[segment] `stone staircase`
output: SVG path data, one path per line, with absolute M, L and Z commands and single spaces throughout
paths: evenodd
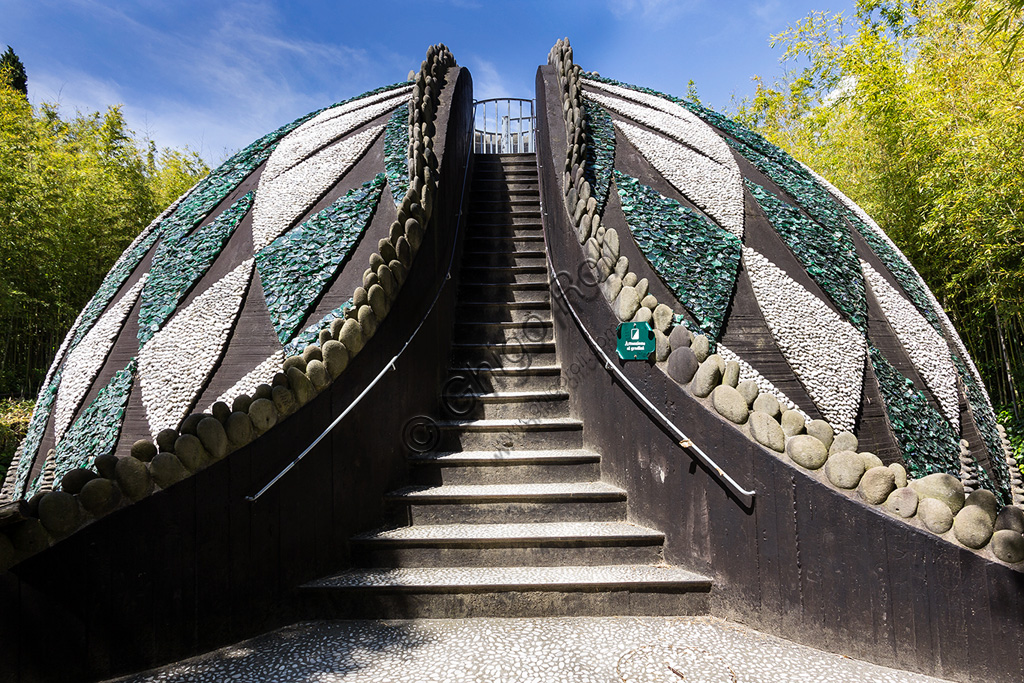
M 535 155 L 476 155 L 450 374 L 442 395 L 449 416 L 438 423 L 432 450 L 410 456 L 413 485 L 386 495 L 406 526 L 390 527 L 352 538 L 354 560 L 361 567 L 308 584 L 301 590 L 316 616 L 389 618 L 440 617 L 706 614 L 711 583 L 707 578 L 662 564 L 663 534 L 626 522 L 626 492 L 600 481 L 600 455 L 582 447 L 582 422 L 572 417 L 556 357 Z

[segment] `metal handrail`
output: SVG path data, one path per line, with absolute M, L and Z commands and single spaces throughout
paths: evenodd
M 446 285 L 451 279 L 461 225 L 466 185 L 470 164 L 470 158 L 473 153 L 473 144 L 468 144 L 465 168 L 455 232 L 452 238 L 452 246 L 450 258 L 445 277 L 442 281 L 428 310 L 421 319 L 418 325 L 400 349 L 364 389 L 324 430 L 319 436 L 262 488 L 255 494 L 244 498 L 250 502 L 255 502 L 281 479 L 325 438 L 361 401 L 377 384 L 387 372 L 395 370 L 398 359 L 415 338 L 433 311 Z M 475 107 L 471 126 L 475 126 Z
M 531 153 L 536 151 L 535 133 L 536 129 L 536 114 L 533 100 L 522 98 L 491 98 L 482 100 L 474 101 L 474 149 L 479 153 Z M 488 106 L 493 103 L 493 121 L 488 118 Z M 518 103 L 518 115 L 514 113 L 513 103 Z M 477 107 L 483 107 L 482 115 L 477 116 Z M 524 113 L 524 106 L 529 103 L 529 113 Z M 482 128 L 476 128 L 476 122 L 482 122 Z M 505 111 L 504 117 L 501 113 L 503 106 Z

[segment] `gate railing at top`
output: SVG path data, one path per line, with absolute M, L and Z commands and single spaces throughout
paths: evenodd
M 533 100 L 517 98 L 493 98 L 474 102 L 475 114 L 474 151 L 478 153 L 534 153 L 536 149 L 535 133 L 536 119 Z

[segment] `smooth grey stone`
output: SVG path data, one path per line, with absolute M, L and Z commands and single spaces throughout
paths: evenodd
M 341 341 L 330 340 L 324 344 L 323 348 L 324 360 L 324 365 L 331 378 L 336 378 L 342 374 L 347 367 L 350 358 L 348 348 Z
M 785 451 L 785 435 L 779 423 L 770 416 L 763 413 L 754 412 L 749 415 L 749 423 L 752 437 L 760 444 L 774 451 L 781 453 Z
M 592 221 L 590 216 L 586 215 L 581 220 L 576 230 L 577 241 L 583 245 L 592 233 Z
M 369 288 L 376 284 L 378 284 L 379 280 L 377 275 L 372 269 L 367 269 L 364 273 L 362 281 L 362 285 L 364 289 L 369 290 Z
M 152 490 L 152 479 L 148 468 L 144 463 L 134 458 L 120 458 L 115 468 L 115 478 L 121 491 L 131 500 L 136 501 L 146 496 Z
M 620 254 L 620 241 L 618 233 L 614 228 L 607 228 L 604 234 L 604 245 L 610 248 L 614 254 L 614 258 L 617 260 Z
M 820 440 L 810 435 L 797 435 L 788 439 L 786 446 L 786 452 L 793 461 L 807 469 L 816 470 L 824 465 L 828 457 L 827 450 Z
M 849 432 L 845 431 L 836 434 L 829 448 L 830 452 L 849 451 L 858 451 L 858 441 L 855 435 Z
M 156 445 L 147 439 L 140 439 L 133 444 L 130 451 L 131 456 L 143 462 L 149 462 L 158 452 Z
M 61 491 L 51 491 L 43 496 L 39 503 L 38 512 L 40 521 L 49 533 L 58 537 L 64 536 L 76 530 L 82 522 L 82 512 L 74 495 Z
M 597 241 L 594 237 L 590 237 L 585 244 L 585 250 L 587 261 L 591 264 L 596 266 L 602 255 L 601 248 Z
M 316 391 L 321 391 L 331 384 L 331 378 L 324 363 L 318 360 L 313 360 L 307 365 L 306 374 Z
M 759 394 L 759 388 L 754 380 L 745 380 L 738 383 L 737 388 L 744 397 L 748 404 L 748 406 L 752 406 Z
M 838 488 L 850 490 L 858 486 L 866 470 L 863 462 L 856 452 L 850 451 L 841 451 L 829 454 L 825 466 L 825 473 L 829 481 Z
M 612 248 L 607 238 L 602 245 L 602 256 L 601 260 L 607 260 L 612 263 L 616 262 L 620 254 Z
M 77 494 L 81 491 L 85 484 L 97 478 L 98 474 L 90 470 L 82 468 L 76 468 L 65 474 L 60 483 L 60 489 L 73 495 Z
M 912 489 L 906 488 L 897 488 L 888 495 L 883 507 L 902 518 L 907 519 L 912 517 L 916 514 L 919 503 L 919 499 L 916 493 Z
M 360 325 L 362 332 L 364 341 L 372 338 L 378 328 L 380 319 L 375 313 L 371 306 L 367 304 L 362 306 L 358 310 L 357 321 Z
M 271 400 L 264 398 L 260 398 L 253 401 L 250 406 L 248 415 L 252 423 L 258 434 L 262 434 L 274 426 L 277 422 L 278 418 L 278 414 L 274 404 Z
M 987 544 L 994 532 L 994 522 L 986 509 L 977 505 L 966 505 L 954 516 L 953 531 L 958 541 L 968 548 L 979 549 Z
M 693 338 L 692 334 L 683 324 L 674 326 L 669 334 L 669 339 L 670 345 L 673 350 L 683 348 L 689 349 Z
M 929 498 L 938 500 L 944 503 L 954 515 L 964 507 L 965 498 L 963 485 L 957 478 L 945 473 L 935 473 L 910 482 L 909 486 L 915 490 L 921 499 Z
M 833 428 L 825 420 L 810 420 L 805 427 L 807 433 L 817 438 L 824 444 L 826 448 L 830 447 L 834 438 Z
M 653 324 L 654 328 L 666 334 L 673 319 L 673 312 L 671 308 L 665 304 L 659 303 L 653 308 Z
M 993 492 L 983 489 L 979 489 L 971 493 L 966 497 L 964 505 L 967 506 L 974 505 L 980 507 L 986 511 L 994 524 L 1002 505 Z
M 994 532 L 991 538 L 991 547 L 993 552 L 997 558 L 1005 562 L 1012 564 L 1018 563 L 1024 561 L 1024 537 L 1020 532 L 1009 529 L 1002 529 Z
M 394 246 L 385 238 L 381 238 L 378 243 L 378 251 L 383 260 L 383 263 L 387 263 L 393 260 L 397 260 L 398 256 Z
M 353 306 L 356 310 L 368 304 L 368 298 L 367 289 L 360 286 L 354 290 L 353 299 Z
M 611 259 L 607 256 L 604 256 L 599 259 L 596 265 L 598 278 L 599 282 L 604 282 L 612 274 L 613 270 Z
M 295 367 L 300 371 L 305 371 L 306 363 L 306 359 L 299 355 L 294 355 L 285 359 L 282 366 L 282 372 L 287 372 L 290 368 Z
M 395 245 L 396 258 L 389 261 L 389 271 L 390 269 L 390 264 L 396 262 L 400 263 L 406 269 L 411 267 L 415 251 L 412 247 L 411 243 L 405 236 L 399 237 Z M 378 278 L 383 276 L 378 271 Z M 396 285 L 395 291 L 397 292 L 398 286 Z
M 994 527 L 997 531 L 1008 529 L 1024 534 L 1024 511 L 1015 506 L 1005 506 L 1000 511 L 996 518 Z
M 894 472 L 895 483 L 898 488 L 903 488 L 907 486 L 908 482 L 907 472 L 901 463 L 891 463 L 887 466 Z M 866 454 L 860 453 L 862 458 Z
M 231 409 L 232 413 L 238 412 L 247 413 L 253 398 L 245 394 L 241 394 L 232 401 Z
M 644 307 L 640 307 L 632 318 L 631 322 L 646 322 L 650 323 L 652 315 L 650 309 Z
M 399 288 L 403 285 L 407 278 L 408 272 L 408 267 L 398 260 L 396 260 L 389 263 L 388 267 L 392 274 Z M 337 335 L 332 335 L 336 338 L 337 338 Z
M 775 419 L 781 419 L 782 411 L 780 404 L 776 397 L 767 393 L 763 393 L 758 395 L 753 404 L 753 411 L 764 413 Z
M 691 348 L 701 363 L 710 355 L 710 345 L 706 335 L 697 335 L 693 337 L 691 344 Z
M 649 293 L 641 299 L 641 306 L 649 309 L 653 312 L 654 309 L 659 305 L 656 297 Z
M 917 516 L 931 532 L 938 534 L 944 534 L 952 527 L 954 518 L 947 504 L 940 500 L 933 498 L 920 498 L 919 500 Z
M 702 398 L 709 396 L 714 389 L 721 384 L 722 369 L 719 363 L 713 358 L 707 358 L 698 368 L 691 382 L 690 387 L 691 392 L 695 395 Z
M 282 386 L 286 388 L 288 387 L 288 380 L 287 375 L 283 372 L 277 372 L 272 379 L 271 388 Z
M 661 331 L 656 328 L 653 332 L 655 337 L 656 346 L 655 351 L 655 358 L 656 362 L 662 362 L 668 359 L 670 351 L 668 337 Z
M 220 421 L 214 418 L 208 418 L 199 423 L 197 430 L 197 435 L 206 451 L 216 460 L 218 460 L 226 456 L 229 450 L 228 437 L 223 425 Z
M 638 276 L 633 272 L 628 272 L 623 279 L 623 285 L 628 286 L 635 287 L 638 282 Z
M 675 347 L 669 355 L 667 368 L 669 376 L 675 381 L 681 385 L 686 385 L 693 377 L 697 371 L 700 365 L 690 347 Z
M 94 466 L 101 477 L 112 480 L 115 478 L 116 466 L 119 458 L 112 454 L 108 454 L 97 457 L 94 462 Z
M 642 301 L 645 296 L 646 297 L 649 292 L 649 283 L 646 277 L 638 281 L 635 286 L 638 295 Z
M 788 436 L 793 436 L 801 434 L 805 432 L 805 420 L 802 414 L 795 410 L 787 410 L 782 413 L 781 423 L 784 433 Z
M 624 286 L 615 301 L 615 311 L 620 321 L 627 321 L 631 320 L 639 308 L 640 304 L 640 298 L 635 288 L 628 286 Z
M 424 232 L 422 226 L 416 218 L 408 218 L 405 223 L 405 235 L 410 244 L 411 250 L 415 253 L 419 248 L 422 243 Z
M 624 277 L 629 271 L 629 263 L 628 258 L 624 256 L 620 256 L 615 264 L 614 270 L 615 274 L 619 276 L 620 279 Z
M 338 339 L 348 351 L 351 356 L 355 356 L 363 348 L 364 342 L 361 327 L 356 320 L 346 319 L 342 325 Z
M 98 517 L 108 513 L 117 507 L 121 499 L 121 492 L 111 480 L 103 478 L 98 478 L 87 483 L 78 495 L 79 501 L 83 508 L 93 515 Z
M 247 444 L 255 438 L 255 432 L 251 421 L 247 413 L 239 411 L 235 411 L 229 417 L 225 424 L 225 430 L 229 440 L 234 444 L 238 446 L 242 446 Z
M 187 434 L 182 434 L 175 443 L 174 453 L 177 457 L 177 461 L 190 472 L 196 472 L 202 469 L 208 464 L 210 457 L 199 437 Z M 170 464 L 165 462 L 166 468 L 162 471 L 167 474 L 171 473 Z M 167 488 L 161 484 L 161 488 Z M 154 479 L 156 474 L 154 469 Z
M 162 489 L 166 489 L 189 476 L 189 471 L 182 463 L 174 453 L 165 452 L 157 455 L 151 463 L 151 471 L 154 482 Z
M 735 361 L 727 361 L 725 364 L 725 369 L 723 373 L 723 378 L 722 383 L 731 387 L 736 388 L 738 384 L 740 368 L 739 363 Z
M 369 273 L 376 273 L 379 267 L 386 263 L 380 254 L 374 252 L 368 257 Z M 364 287 L 368 289 L 368 286 L 364 285 Z M 364 273 L 364 282 L 365 278 L 366 273 Z
M 865 501 L 874 505 L 879 505 L 885 502 L 891 492 L 896 489 L 894 473 L 885 466 L 869 468 L 864 474 L 858 487 L 858 492 Z
M 256 387 L 252 396 L 253 400 L 262 399 L 270 400 L 272 387 L 266 383 L 262 383 Z M 250 406 L 251 408 L 251 401 Z
M 369 304 L 378 321 L 382 321 L 386 316 L 389 310 L 390 304 L 386 295 L 382 287 L 378 284 L 371 287 L 368 291 L 368 296 Z
M 224 401 L 216 401 L 211 408 L 211 413 L 213 417 L 223 424 L 231 413 L 231 409 Z
M 334 339 L 330 329 L 325 328 L 320 330 L 317 336 L 317 345 L 322 348 L 325 343 Z M 230 408 L 228 413 L 230 415 Z
M 875 467 L 882 466 L 885 464 L 873 453 L 865 451 L 859 453 L 860 457 L 864 460 L 866 470 Z
M 614 301 L 620 292 L 623 286 L 621 281 L 616 275 L 612 274 L 605 282 L 600 284 L 601 291 L 602 291 L 606 300 L 610 302 Z
M 287 387 L 283 386 L 275 386 L 272 392 L 272 398 L 275 408 L 281 416 L 287 416 L 293 414 L 300 406 L 293 391 Z
M 735 388 L 723 384 L 714 388 L 711 394 L 712 405 L 719 414 L 735 424 L 745 424 L 749 416 L 749 411 L 745 400 Z
M 390 301 L 393 301 L 398 292 L 398 284 L 394 277 L 390 269 L 387 265 L 382 264 L 378 269 L 377 273 L 378 283 L 383 289 L 385 294 Z

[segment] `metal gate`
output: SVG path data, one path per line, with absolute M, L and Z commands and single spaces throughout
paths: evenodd
M 535 133 L 536 119 L 533 100 L 517 98 L 493 98 L 474 102 L 475 114 L 474 152 L 487 154 L 536 153 Z

